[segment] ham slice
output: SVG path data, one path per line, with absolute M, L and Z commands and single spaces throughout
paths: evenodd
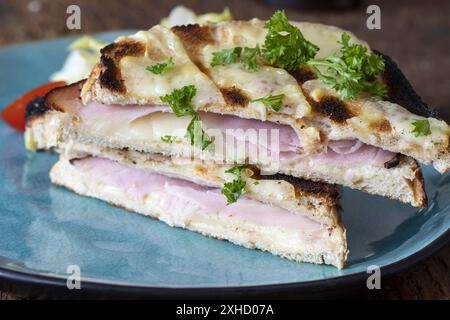
M 381 166 L 395 156 L 395 153 L 365 144 L 358 140 L 342 140 L 338 141 L 330 141 L 327 150 L 317 155 L 310 156 L 310 160 L 314 163 L 318 163 L 337 166 L 342 165 L 350 166 L 353 165 L 361 165 L 365 164 L 372 165 Z
M 301 144 L 295 131 L 292 127 L 271 122 L 240 118 L 236 116 L 215 114 L 216 113 L 199 112 L 205 128 L 219 130 L 224 139 L 232 138 L 238 141 L 244 141 L 248 151 L 250 145 L 256 146 L 259 154 L 277 153 L 282 162 L 302 161 L 308 159 L 314 163 L 327 164 L 341 166 L 349 166 L 366 164 L 382 166 L 396 154 L 373 146 L 367 145 L 358 140 L 350 140 L 330 141 L 327 150 L 319 154 L 307 157 L 298 153 L 301 148 Z M 96 127 L 97 131 L 103 130 L 109 135 L 114 133 L 115 128 L 123 128 L 123 126 L 136 120 L 154 113 L 172 113 L 171 107 L 161 105 L 148 105 L 144 106 L 132 105 L 107 105 L 95 102 L 91 102 L 84 106 L 79 98 L 79 87 L 71 86 L 55 92 L 53 99 L 58 108 L 80 117 L 87 126 Z M 267 130 L 266 139 L 259 139 L 258 135 L 244 134 L 247 130 L 254 129 L 256 133 L 260 130 Z M 278 130 L 279 138 L 278 146 L 271 145 L 270 130 Z
M 225 196 L 221 194 L 220 189 L 201 186 L 186 180 L 170 177 L 160 174 L 141 170 L 118 163 L 105 158 L 90 157 L 73 161 L 73 164 L 79 171 L 107 187 L 117 188 L 140 201 L 144 201 L 147 196 L 151 194 L 159 196 L 161 209 L 168 210 L 174 214 L 189 214 L 194 213 L 208 215 L 219 215 L 225 219 L 235 219 L 263 227 L 271 227 L 292 229 L 322 238 L 328 238 L 326 227 L 304 216 L 291 213 L 287 210 L 244 197 L 240 198 L 237 202 L 227 206 Z

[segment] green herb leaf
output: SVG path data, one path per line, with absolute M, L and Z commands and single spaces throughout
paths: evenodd
M 169 104 L 175 114 L 180 117 L 180 116 L 193 115 L 195 114 L 195 110 L 193 109 L 192 102 L 193 97 L 196 95 L 196 87 L 193 85 L 189 85 L 181 88 L 173 90 L 170 94 L 160 97 L 161 101 Z
M 347 33 L 343 33 L 341 37 L 341 41 L 338 41 L 342 46 L 340 50 L 340 54 L 334 54 L 322 59 L 314 59 L 307 62 L 310 67 L 312 67 L 319 79 L 323 82 L 332 86 L 338 93 L 342 99 L 353 99 L 357 97 L 359 93 L 364 92 L 382 97 L 386 96 L 387 92 L 386 87 L 377 77 L 382 74 L 385 68 L 383 59 L 375 53 L 368 53 L 365 46 L 358 44 L 349 44 L 350 37 Z M 320 66 L 326 71 L 319 71 Z
M 306 40 L 300 30 L 296 27 L 290 24 L 283 10 L 277 10 L 268 22 L 267 20 L 264 27 L 268 29 L 268 33 L 265 40 L 262 50 L 262 57 L 270 64 L 290 71 L 294 70 L 300 65 L 315 57 L 316 54 L 319 49 L 317 46 Z
M 258 45 L 254 48 L 249 48 L 247 47 L 243 48 L 241 61 L 245 68 L 250 71 L 256 71 L 260 68 L 258 64 L 257 57 L 258 57 L 260 53 L 260 49 Z
M 226 182 L 223 187 L 222 192 L 227 198 L 227 205 L 231 204 L 237 201 L 237 199 L 245 193 L 246 181 L 242 178 L 241 173 L 243 169 L 247 167 L 246 165 L 238 165 L 240 166 L 235 166 L 225 171 L 227 173 L 233 174 L 237 177 L 230 182 Z
M 201 150 L 205 150 L 213 141 L 206 133 L 203 129 L 202 127 L 201 120 L 198 114 L 194 114 L 194 115 L 191 121 L 188 126 L 186 136 L 189 138 L 191 145 L 195 145 L 197 147 L 201 148 Z
M 213 52 L 213 58 L 211 62 L 211 67 L 219 66 L 223 66 L 236 63 L 242 63 L 245 68 L 250 71 L 255 71 L 259 70 L 257 58 L 259 56 L 260 50 L 259 45 L 254 48 L 243 47 L 237 47 L 230 49 L 224 49 L 218 52 Z
M 241 47 L 234 47 L 236 48 L 228 49 L 224 49 L 218 52 L 214 52 L 213 54 L 213 58 L 211 62 L 211 66 L 213 67 L 218 66 L 223 66 L 239 62 L 242 49 Z
M 164 75 L 167 70 L 168 69 L 174 66 L 174 63 L 172 57 L 170 57 L 166 62 L 153 65 L 149 66 L 146 67 L 146 70 L 151 72 L 155 74 Z
M 238 176 L 241 174 L 242 170 L 246 168 L 248 166 L 246 165 L 237 165 L 225 171 L 225 173 L 229 173 Z
M 261 102 L 265 105 L 270 107 L 271 108 L 275 111 L 277 111 L 277 112 L 281 110 L 282 100 L 284 98 L 284 94 L 279 94 L 281 95 L 270 95 L 256 99 L 250 101 L 253 102 Z
M 161 138 L 161 141 L 168 143 L 172 143 L 178 138 L 175 136 L 166 135 L 164 136 L 159 137 Z
M 416 136 L 414 137 L 425 136 L 430 135 L 431 133 L 430 124 L 428 120 L 426 119 L 424 120 L 416 120 L 411 124 L 415 127 L 414 128 L 411 132 Z

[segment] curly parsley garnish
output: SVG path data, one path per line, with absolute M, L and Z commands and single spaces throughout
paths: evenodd
M 415 127 L 414 128 L 411 132 L 416 136 L 414 137 L 425 136 L 430 135 L 431 133 L 430 124 L 428 120 L 426 119 L 424 120 L 416 120 L 411 124 Z
M 169 104 L 169 105 L 177 117 L 192 115 L 192 119 L 188 126 L 186 135 L 189 139 L 190 143 L 204 150 L 214 141 L 210 138 L 202 128 L 200 116 L 198 114 L 194 109 L 192 105 L 192 100 L 196 94 L 197 91 L 195 85 L 189 85 L 181 88 L 173 90 L 170 94 L 160 97 L 161 101 Z
M 385 86 L 377 77 L 384 72 L 385 65 L 383 59 L 375 53 L 368 54 L 365 46 L 358 44 L 349 44 L 350 37 L 347 33 L 343 33 L 341 37 L 341 41 L 338 41 L 342 46 L 340 50 L 340 54 L 333 54 L 325 58 L 309 60 L 307 64 L 312 67 L 319 79 L 323 82 L 332 86 L 338 93 L 342 99 L 355 99 L 360 92 L 365 92 L 382 97 L 386 96 L 387 92 Z M 318 67 L 324 67 L 326 71 L 320 71 Z
M 224 183 L 224 188 L 223 186 L 222 193 L 227 197 L 227 205 L 231 204 L 236 202 L 239 197 L 245 194 L 245 190 L 246 182 L 241 175 L 242 170 L 246 168 L 246 165 L 239 165 L 231 168 L 225 171 L 227 173 L 232 174 L 236 177 L 232 181 Z
M 228 49 L 224 49 L 218 52 L 214 52 L 211 64 L 212 67 L 219 66 L 224 66 L 230 64 L 236 63 L 240 61 L 241 51 L 242 53 L 242 47 L 234 47 L 236 48 Z
M 173 90 L 170 94 L 160 97 L 161 101 L 167 103 L 171 107 L 173 111 L 178 117 L 182 116 L 191 115 L 195 115 L 195 110 L 193 109 L 192 102 L 193 97 L 195 96 L 197 91 L 195 85 L 189 85 L 181 88 Z
M 279 94 L 281 95 L 270 95 L 256 99 L 251 100 L 251 102 L 261 102 L 265 105 L 270 107 L 271 108 L 275 111 L 277 111 L 277 112 L 281 110 L 282 100 L 284 98 L 284 94 Z
M 278 10 L 273 15 L 270 20 L 266 22 L 264 27 L 269 30 L 262 48 L 262 57 L 271 65 L 290 71 L 294 70 L 311 59 L 314 58 L 319 49 L 319 47 L 306 40 L 300 30 L 296 27 L 290 24 L 283 10 Z
M 219 66 L 223 66 L 236 63 L 242 63 L 245 68 L 250 71 L 255 71 L 259 70 L 257 58 L 260 52 L 259 46 L 254 48 L 242 47 L 237 47 L 230 49 L 224 49 L 218 52 L 214 52 L 211 64 L 212 67 Z
M 172 57 L 170 57 L 166 62 L 153 65 L 149 66 L 146 67 L 146 70 L 151 72 L 155 74 L 164 75 L 167 70 L 168 69 L 174 66 L 174 63 Z
M 241 62 L 246 69 L 250 71 L 258 71 L 260 67 L 257 59 L 260 54 L 260 49 L 258 45 L 254 48 L 252 48 L 244 47 L 242 51 Z
M 312 68 L 319 79 L 324 83 L 332 86 L 342 99 L 355 99 L 362 91 L 373 95 L 384 97 L 388 94 L 386 87 L 379 77 L 384 71 L 385 67 L 383 58 L 375 53 L 369 53 L 367 47 L 360 44 L 349 44 L 350 36 L 344 32 L 338 42 L 342 46 L 340 52 L 321 59 L 314 59 L 320 47 L 308 41 L 297 27 L 289 23 L 284 11 L 278 9 L 264 26 L 268 31 L 262 47 L 248 48 L 237 47 L 213 53 L 213 58 L 211 66 L 226 65 L 233 63 L 242 63 L 246 69 L 254 71 L 259 69 L 259 62 L 291 71 L 295 70 L 301 66 L 307 65 Z
M 225 49 L 221 51 L 213 53 L 213 58 L 211 63 L 211 67 L 220 66 L 241 62 L 248 71 L 256 71 L 259 69 L 258 58 L 265 60 L 268 64 L 291 71 L 296 69 L 300 64 L 304 63 L 313 58 L 319 49 L 317 46 L 306 40 L 300 30 L 296 27 L 290 24 L 283 10 L 277 10 L 268 22 L 263 26 L 269 30 L 262 48 L 258 45 L 254 48 L 247 48 L 237 47 L 230 49 Z

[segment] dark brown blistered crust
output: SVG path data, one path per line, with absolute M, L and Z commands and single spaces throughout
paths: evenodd
M 305 67 L 303 67 L 289 72 L 291 76 L 292 76 L 295 78 L 299 85 L 301 85 L 307 81 L 315 79 L 317 79 L 317 77 L 313 71 L 309 68 Z
M 119 64 L 121 59 L 126 56 L 130 56 L 135 57 L 143 55 L 145 52 L 145 46 L 140 42 L 133 40 L 126 40 L 115 43 L 112 43 L 101 50 L 101 69 L 99 77 L 100 85 L 102 88 L 106 88 L 114 92 L 122 93 L 126 93 L 126 89 L 122 78 Z
M 413 190 L 415 199 L 419 202 L 419 206 L 423 208 L 427 207 L 428 205 L 428 199 L 427 195 L 425 191 L 425 184 L 422 172 L 418 163 L 416 160 L 414 160 L 416 168 L 415 173 L 415 178 L 412 183 L 413 185 Z
M 330 184 L 322 182 L 313 181 L 295 177 L 282 174 L 278 173 L 273 175 L 260 175 L 257 169 L 251 166 L 251 170 L 256 173 L 251 177 L 259 180 L 283 180 L 289 183 L 295 187 L 299 191 L 303 193 L 311 194 L 317 196 L 326 197 L 330 202 L 336 203 L 340 197 L 339 188 L 335 185 Z
M 320 101 L 316 101 L 308 96 L 306 96 L 308 101 L 312 107 L 314 111 L 326 116 L 335 122 L 342 123 L 353 116 L 352 112 L 347 108 L 344 102 L 337 98 L 332 96 L 327 96 L 323 97 Z
M 242 91 L 237 88 L 233 87 L 229 88 L 221 88 L 220 90 L 227 104 L 233 106 L 239 106 L 244 107 L 248 104 L 249 100 Z
M 429 109 L 429 108 L 415 91 L 395 62 L 388 56 L 380 52 L 374 51 L 383 58 L 385 65 L 385 71 L 382 77 L 388 89 L 388 100 L 394 103 L 398 104 L 414 114 L 425 117 L 436 117 L 438 116 L 436 112 Z
M 170 29 L 181 39 L 191 59 L 197 66 L 201 67 L 201 64 L 198 58 L 198 55 L 201 49 L 206 45 L 215 43 L 213 36 L 211 27 L 207 25 L 189 24 L 190 25 L 175 26 Z
M 41 97 L 37 97 L 31 101 L 30 102 L 27 106 L 25 112 L 25 122 L 28 123 L 33 119 L 45 114 L 48 110 L 48 109 L 45 103 L 45 97 L 43 96 L 39 96 Z

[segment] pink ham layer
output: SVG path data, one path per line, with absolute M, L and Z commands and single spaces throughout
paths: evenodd
M 103 184 L 117 189 L 134 197 L 140 201 L 144 201 L 145 197 L 150 194 L 160 195 L 160 200 L 161 209 L 174 214 L 185 214 L 190 212 L 201 213 L 207 215 L 218 214 L 226 219 L 233 218 L 255 225 L 266 227 L 278 227 L 308 232 L 306 234 L 322 237 L 327 237 L 326 227 L 306 217 L 291 213 L 287 210 L 244 197 L 242 197 L 235 203 L 227 206 L 225 196 L 221 194 L 220 189 L 201 186 L 188 181 L 166 176 L 161 174 L 149 172 L 130 167 L 104 158 L 90 157 L 73 161 L 73 165 L 82 173 Z
M 249 136 L 240 136 L 236 131 L 230 133 L 229 129 L 256 129 L 279 130 L 279 155 L 281 161 L 292 161 L 304 159 L 304 155 L 299 155 L 300 143 L 298 136 L 292 127 L 271 122 L 251 119 L 245 119 L 235 116 L 201 112 L 200 116 L 206 128 L 220 130 L 223 135 L 230 134 L 237 140 L 245 140 L 247 144 L 253 144 L 264 150 L 271 149 L 270 142 L 264 144 L 260 141 L 251 141 Z M 68 90 L 60 95 L 61 104 L 71 112 L 90 122 L 107 122 L 111 125 L 125 121 L 130 122 L 144 116 L 157 112 L 172 112 L 171 108 L 166 106 L 106 105 L 95 102 L 91 102 L 84 106 L 79 98 L 77 90 Z M 346 166 L 363 165 L 370 165 L 381 166 L 394 157 L 395 153 L 362 143 L 358 139 L 348 140 L 330 141 L 326 151 L 307 158 L 314 163 Z

